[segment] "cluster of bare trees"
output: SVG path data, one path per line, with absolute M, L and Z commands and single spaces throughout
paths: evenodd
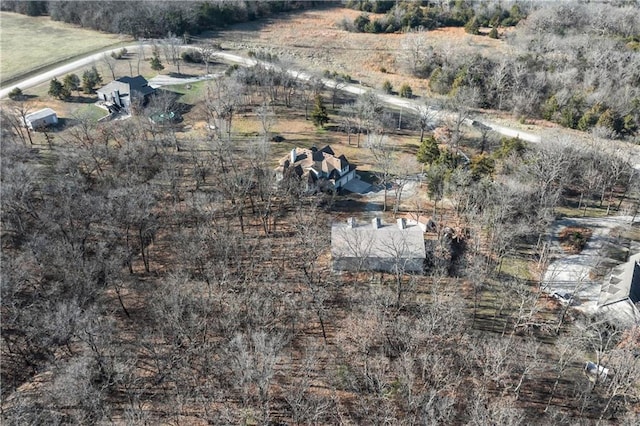
M 569 414 L 597 420 L 625 416 L 638 400 L 636 380 L 638 367 L 632 351 L 635 334 L 624 335 L 598 322 L 586 323 L 584 332 L 572 334 L 545 309 L 543 297 L 530 283 L 500 278 L 498 263 L 519 240 L 542 235 L 552 212 L 577 176 L 584 176 L 584 202 L 609 203 L 614 210 L 624 188 L 633 187 L 633 170 L 614 157 L 557 144 L 506 153 L 499 177 L 475 179 L 462 167 L 442 173 L 438 191 L 451 199 L 458 214 L 472 223 L 466 250 L 452 270 L 445 237 L 437 243 L 426 275 L 409 275 L 399 267 L 392 273 L 332 273 L 328 257 L 330 216 L 323 195 L 303 198 L 297 185 L 275 186 L 268 135 L 278 107 L 293 105 L 303 109 L 311 93 L 323 93 L 317 81 L 306 84 L 274 69 L 260 67 L 235 71 L 210 85 L 199 110 L 209 126 L 207 138 L 178 140 L 175 129 L 161 128 L 141 117 L 99 125 L 82 119 L 48 145 L 32 145 L 3 119 L 2 168 L 2 373 L 3 419 L 7 424 L 208 422 L 218 424 L 290 422 L 296 424 L 476 423 L 529 424 L 540 419 L 569 424 Z M 344 110 L 345 120 L 360 123 L 381 181 L 393 188 L 396 206 L 400 204 L 403 181 L 411 168 L 386 137 L 393 125 L 374 94 L 366 94 Z M 254 140 L 240 139 L 232 130 L 237 114 L 256 114 L 263 126 Z M 616 373 L 592 382 L 581 373 L 585 356 Z
M 463 50 L 435 48 L 430 45 L 428 31 L 407 32 L 403 46 L 403 59 L 408 70 L 415 75 L 429 78 L 429 86 L 434 93 L 445 94 L 455 93 L 461 87 L 478 88 L 481 95 L 478 106 L 511 111 L 525 117 L 541 117 L 555 121 L 564 126 L 594 132 L 600 136 L 613 137 L 636 137 L 640 120 L 640 89 L 637 71 L 640 67 L 640 57 L 635 36 L 640 30 L 640 15 L 636 7 L 609 4 L 588 5 L 574 2 L 555 5 L 544 4 L 532 11 L 507 38 L 506 42 L 517 53 L 492 57 L 469 53 Z

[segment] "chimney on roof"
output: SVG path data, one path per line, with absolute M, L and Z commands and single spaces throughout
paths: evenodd
M 402 230 L 406 229 L 406 227 L 407 223 L 405 218 L 398 218 L 397 221 L 398 228 Z
M 294 148 L 291 150 L 290 157 L 291 164 L 295 163 L 297 156 L 296 148 Z
M 356 227 L 356 221 L 354 217 L 349 217 L 347 220 L 347 224 L 349 228 L 352 228 Z
M 372 227 L 375 229 L 377 229 L 381 227 L 381 221 L 379 217 L 377 217 L 372 219 Z

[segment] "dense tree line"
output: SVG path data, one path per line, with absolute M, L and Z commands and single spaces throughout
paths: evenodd
M 465 26 L 469 32 L 476 33 L 479 26 L 490 26 L 494 28 L 515 25 L 527 15 L 523 11 L 527 7 L 519 5 L 516 1 L 509 9 L 504 8 L 503 2 L 475 2 L 460 0 L 453 2 L 409 1 L 396 2 L 392 1 L 351 0 L 346 2 L 347 7 L 365 12 L 351 22 L 344 20 L 341 24 L 345 29 L 358 32 L 381 33 L 391 33 L 419 28 L 430 29 L 449 26 L 458 27 Z M 385 13 L 384 17 L 377 19 L 372 19 L 367 12 L 380 13 Z
M 224 27 L 231 24 L 256 20 L 275 13 L 313 7 L 322 2 L 294 1 L 225 1 L 221 2 L 205 1 L 182 2 L 178 1 L 134 1 L 130 2 L 112 1 L 97 2 L 91 1 L 3 1 L 1 9 L 35 16 L 47 14 L 54 20 L 78 25 L 106 32 L 128 34 L 138 37 L 163 37 L 170 33 L 180 35 L 189 34 L 194 35 L 206 30 Z
M 562 3 L 557 5 L 546 5 L 535 10 L 508 36 L 506 41 L 517 54 L 500 57 L 457 53 L 427 46 L 428 32 L 418 31 L 407 33 L 403 45 L 405 66 L 414 75 L 429 79 L 429 87 L 435 94 L 454 95 L 461 88 L 475 89 L 478 95 L 477 107 L 511 111 L 522 117 L 545 118 L 570 128 L 595 132 L 600 137 L 636 137 L 640 121 L 640 54 L 635 37 L 640 33 L 640 12 L 636 7 L 605 4 Z

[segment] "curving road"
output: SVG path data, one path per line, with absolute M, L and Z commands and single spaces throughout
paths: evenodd
M 105 54 L 109 55 L 113 52 L 119 51 L 124 47 L 121 47 L 109 49 L 96 53 L 66 64 L 62 65 L 51 70 L 37 75 L 33 77 L 20 81 L 5 88 L 0 90 L 0 99 L 7 97 L 10 91 L 17 87 L 23 90 L 33 87 L 46 82 L 56 77 L 63 77 L 64 75 L 101 60 Z M 139 45 L 124 46 L 128 50 L 136 49 Z
M 524 132 L 520 130 L 502 126 L 486 121 L 481 121 L 475 120 L 475 124 L 479 123 L 490 128 L 494 131 L 505 136 L 512 137 L 516 137 L 527 142 L 534 143 L 538 143 L 542 140 L 540 136 L 532 133 Z M 424 103 L 417 100 L 412 100 L 385 94 L 378 94 L 378 97 L 386 104 L 416 112 L 417 112 L 419 107 L 423 107 Z M 236 63 L 245 66 L 251 66 L 256 65 L 259 61 L 227 53 L 220 52 L 215 55 L 227 62 Z M 339 90 L 356 95 L 361 95 L 372 89 L 362 87 L 360 85 L 340 83 Z M 287 69 L 287 73 L 302 80 L 308 81 L 313 77 L 311 74 L 301 71 Z M 453 115 L 447 111 L 436 111 L 436 118 L 443 121 Z M 324 78 L 322 79 L 323 85 L 333 88 L 338 84 L 336 81 Z M 278 66 L 273 64 L 260 61 L 264 66 L 271 68 L 278 68 Z M 474 120 L 465 120 L 465 124 L 471 126 L 474 124 Z
M 46 82 L 55 77 L 61 77 L 68 73 L 101 60 L 105 54 L 121 50 L 122 46 L 90 55 L 86 57 L 61 66 L 33 77 L 24 80 L 0 90 L 0 99 L 5 97 L 17 86 L 24 90 Z M 495 124 L 491 122 L 466 120 L 465 125 L 481 124 L 490 128 L 497 133 L 510 137 L 516 137 L 531 143 L 539 143 L 542 138 L 538 135 Z M 424 106 L 420 101 L 401 98 L 384 94 L 379 94 L 380 99 L 389 105 L 417 112 L 418 108 Z M 218 51 L 215 56 L 223 61 L 238 64 L 244 66 L 251 66 L 257 64 L 257 60 L 233 54 Z M 355 84 L 341 84 L 338 89 L 352 94 L 359 95 L 371 90 Z M 287 69 L 288 73 L 300 79 L 307 81 L 311 79 L 312 75 L 303 71 Z M 444 120 L 450 117 L 452 113 L 445 111 L 436 111 L 436 119 Z M 327 87 L 336 87 L 337 83 L 333 80 L 327 79 L 321 79 Z M 137 44 L 124 47 L 129 50 L 135 50 L 141 45 Z M 274 64 L 262 62 L 265 67 L 278 68 Z M 182 47 L 194 48 L 194 46 L 184 46 Z

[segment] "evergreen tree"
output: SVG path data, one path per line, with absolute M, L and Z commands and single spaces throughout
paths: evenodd
M 8 95 L 8 97 L 12 100 L 22 100 L 24 97 L 24 95 L 22 91 L 19 87 L 16 87 L 10 91 Z
M 385 80 L 382 86 L 383 91 L 388 94 L 390 94 L 393 92 L 393 88 L 391 83 L 389 80 Z
M 75 74 L 68 74 L 64 77 L 63 82 L 64 87 L 70 92 L 70 93 L 74 91 L 78 91 L 81 83 L 79 77 Z
M 84 93 L 90 94 L 94 92 L 96 86 L 102 83 L 102 78 L 94 65 L 90 70 L 84 71 L 82 79 L 82 86 Z
M 478 180 L 485 176 L 490 176 L 494 173 L 495 169 L 495 160 L 486 154 L 479 154 L 481 155 L 474 156 L 471 160 L 470 168 L 471 168 L 472 177 L 474 180 Z
M 62 83 L 55 78 L 53 78 L 50 82 L 50 86 L 48 92 L 50 96 L 62 99 L 63 97 L 63 93 L 64 87 Z
M 164 67 L 160 60 L 160 58 L 156 55 L 154 55 L 151 59 L 150 61 L 151 69 L 155 71 L 160 71 L 164 69 Z
M 323 127 L 329 120 L 328 114 L 326 108 L 323 103 L 322 99 L 320 95 L 316 95 L 315 100 L 314 110 L 312 111 L 311 116 L 313 122 L 316 127 Z
M 470 34 L 477 35 L 479 34 L 479 30 L 480 26 L 478 21 L 476 17 L 474 16 L 465 26 L 465 31 Z
M 419 148 L 417 154 L 417 158 L 418 162 L 429 165 L 433 164 L 440 156 L 440 150 L 438 146 L 437 142 L 433 136 L 427 136 L 422 143 Z
M 399 94 L 401 97 L 408 98 L 412 98 L 413 96 L 412 89 L 409 85 L 405 83 L 400 87 Z

